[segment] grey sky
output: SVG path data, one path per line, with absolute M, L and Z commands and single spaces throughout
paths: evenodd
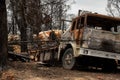
M 79 9 L 86 10 L 99 13 L 103 14 L 107 14 L 106 10 L 105 9 L 107 5 L 107 0 L 74 0 L 77 2 L 74 4 L 72 4 L 71 9 L 67 12 L 70 13 L 77 14 Z

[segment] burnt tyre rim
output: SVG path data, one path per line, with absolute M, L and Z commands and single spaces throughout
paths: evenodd
M 65 61 L 65 64 L 70 65 L 72 61 L 73 57 L 72 53 L 68 53 L 70 54 L 66 54 L 65 59 L 64 63 Z
M 73 50 L 70 48 L 66 50 L 64 54 L 62 59 L 63 67 L 66 69 L 73 69 L 75 62 L 75 58 L 73 56 Z

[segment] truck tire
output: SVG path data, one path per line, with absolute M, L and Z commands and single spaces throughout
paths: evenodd
M 68 69 L 69 69 L 69 70 L 74 68 L 75 66 L 76 60 L 74 56 L 73 55 L 73 49 L 72 48 L 68 48 L 68 50 L 67 48 L 63 55 L 62 60 L 62 64 L 63 68 Z

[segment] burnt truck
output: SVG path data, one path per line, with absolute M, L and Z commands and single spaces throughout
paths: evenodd
M 110 16 L 94 13 L 84 13 L 73 19 L 72 22 L 71 26 L 61 35 L 61 41 L 58 49 L 58 53 L 57 58 L 62 61 L 62 66 L 66 69 L 72 69 L 78 64 L 88 66 L 102 67 L 102 69 L 116 69 L 117 67 L 120 63 L 120 18 L 110 17 Z

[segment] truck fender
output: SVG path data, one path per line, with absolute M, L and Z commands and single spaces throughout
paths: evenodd
M 72 55 L 76 56 L 75 51 L 76 53 L 76 48 L 74 43 L 68 43 L 70 44 L 66 44 L 64 48 L 63 48 L 61 44 L 58 49 L 58 54 L 57 59 L 60 60 L 66 49 L 71 48 L 73 49 L 73 53 L 75 53 Z

